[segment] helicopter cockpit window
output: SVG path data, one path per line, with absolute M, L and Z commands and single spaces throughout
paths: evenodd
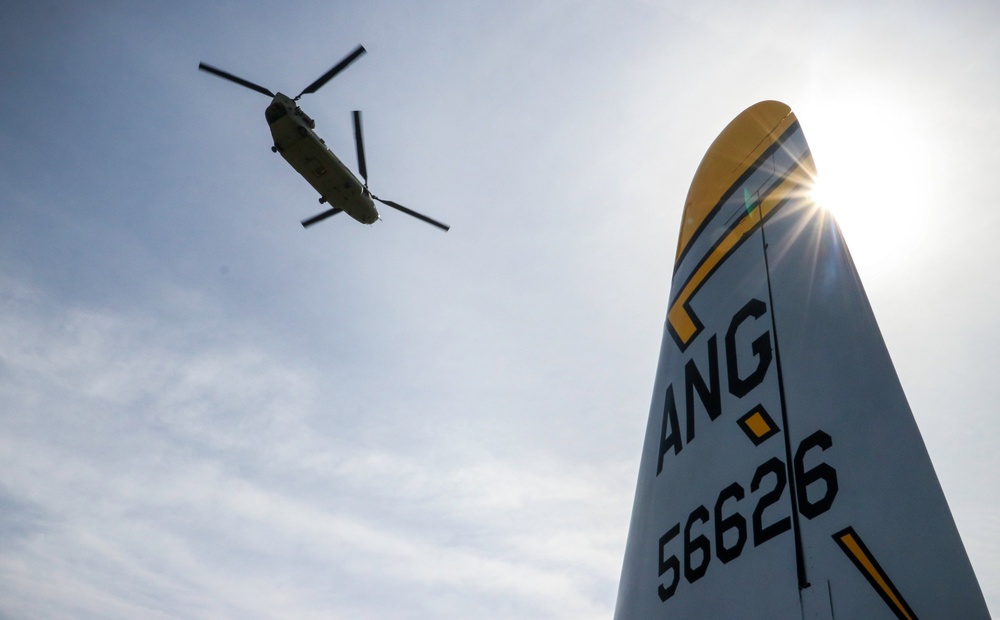
M 265 116 L 268 124 L 272 124 L 287 114 L 287 111 L 283 105 L 275 104 L 270 106 L 266 109 Z

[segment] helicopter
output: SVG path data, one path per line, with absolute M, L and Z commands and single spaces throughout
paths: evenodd
M 272 152 L 280 154 L 320 195 L 319 204 L 328 204 L 331 208 L 300 222 L 305 229 L 342 211 L 363 224 L 372 224 L 380 218 L 375 201 L 447 231 L 449 226 L 390 200 L 380 198 L 369 191 L 360 111 L 353 111 L 354 132 L 359 172 L 364 182 L 358 179 L 326 145 L 325 141 L 315 133 L 315 122 L 296 103 L 303 95 L 314 93 L 367 51 L 360 44 L 357 48 L 303 90 L 298 96 L 291 98 L 279 92 L 275 93 L 259 85 L 202 62 L 199 69 L 270 97 L 272 101 L 264 113 L 273 138 Z

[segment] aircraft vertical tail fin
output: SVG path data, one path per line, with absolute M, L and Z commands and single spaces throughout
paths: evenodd
M 812 156 L 795 115 L 782 103 L 767 100 L 744 111 L 716 138 L 699 167 L 685 203 L 669 303 L 615 613 L 616 620 L 660 618 L 965 618 L 989 618 L 986 605 L 843 237 L 831 216 L 812 202 L 808 193 L 815 173 Z

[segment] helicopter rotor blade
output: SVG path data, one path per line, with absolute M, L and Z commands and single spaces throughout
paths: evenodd
M 360 44 L 356 49 L 328 71 L 303 90 L 294 100 L 298 100 L 302 95 L 314 93 L 340 72 L 346 68 L 355 60 L 366 52 L 365 48 Z
M 335 207 L 318 214 L 301 222 L 303 228 L 307 228 L 310 226 L 335 215 L 343 211 L 341 209 Z
M 355 110 L 353 115 L 355 138 L 359 172 L 363 179 L 366 189 L 368 184 L 367 171 L 362 131 L 361 116 L 361 111 Z
M 199 69 L 213 74 L 217 76 L 235 83 L 265 95 L 273 98 L 275 95 L 269 90 L 259 85 L 234 75 L 211 66 L 205 63 L 199 63 Z
M 388 206 L 398 210 L 404 213 L 421 220 L 439 228 L 447 232 L 451 227 L 429 217 L 389 200 L 384 200 L 373 195 L 371 195 L 372 198 Z

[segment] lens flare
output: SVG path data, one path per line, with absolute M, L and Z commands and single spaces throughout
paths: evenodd
M 879 276 L 902 268 L 924 241 L 928 228 L 934 191 L 932 158 L 927 133 L 919 130 L 915 117 L 896 105 L 885 102 L 873 104 L 870 98 L 860 98 L 854 109 L 843 105 L 822 108 L 816 116 L 803 121 L 809 130 L 809 138 L 816 161 L 818 174 L 810 194 L 815 203 L 833 215 L 841 228 L 855 261 L 864 273 Z

